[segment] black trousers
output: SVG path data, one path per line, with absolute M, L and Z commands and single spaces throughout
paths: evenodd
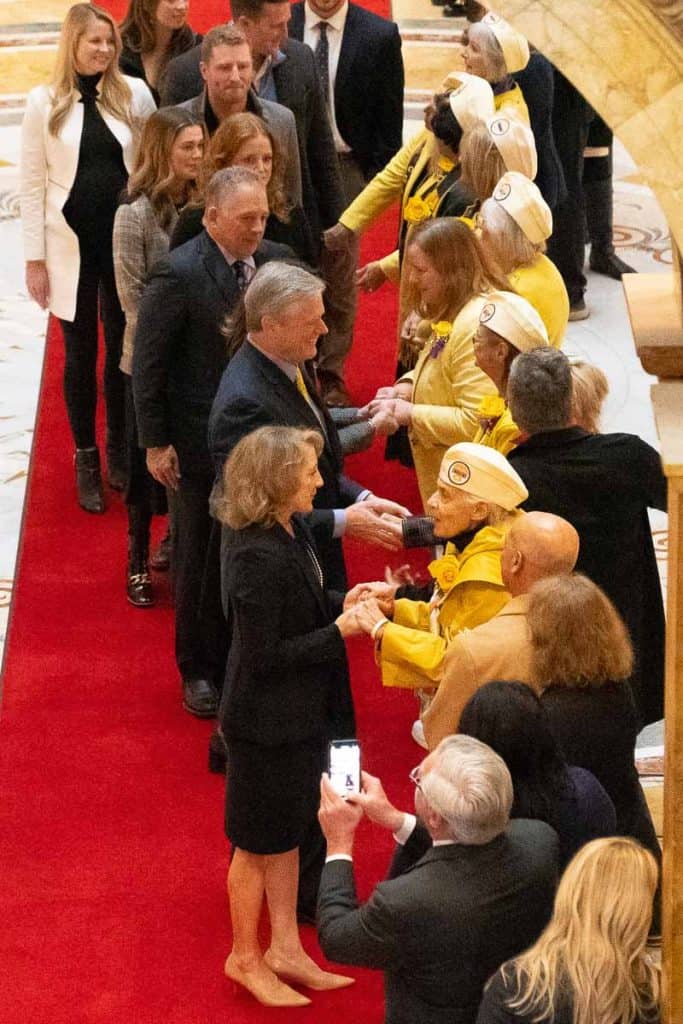
M 71 321 L 61 320 L 65 343 L 64 392 L 68 416 L 76 448 L 89 448 L 95 446 L 95 415 L 97 396 L 96 368 L 98 349 L 98 320 L 102 319 L 105 344 L 104 390 L 107 422 L 107 445 L 122 450 L 124 445 L 124 379 L 119 367 L 125 323 L 125 318 L 119 302 L 115 284 L 111 247 L 104 244 L 100 252 L 81 249 L 81 267 L 78 285 L 75 320 Z
M 209 498 L 214 480 L 214 473 L 191 475 L 183 470 L 175 501 L 173 539 L 173 562 L 175 574 L 175 590 L 176 660 L 181 676 L 185 679 L 207 679 L 221 687 L 225 665 L 225 650 L 215 650 L 217 642 L 225 643 L 225 636 L 213 620 L 208 621 L 207 609 L 221 616 L 220 593 L 220 540 L 213 531 L 213 520 L 209 512 Z
M 595 113 L 585 99 L 564 76 L 555 70 L 555 86 L 553 112 L 553 132 L 557 151 L 563 168 L 567 190 L 566 196 L 553 211 L 553 233 L 548 243 L 548 255 L 560 272 L 568 292 L 570 303 L 574 304 L 582 299 L 586 284 L 583 268 L 585 257 L 585 220 L 583 186 L 584 152 L 591 123 L 595 117 Z

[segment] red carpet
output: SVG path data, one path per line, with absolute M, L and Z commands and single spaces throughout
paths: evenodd
M 0 867 L 3 883 L 0 899 L 0 1018 L 4 1024 L 158 1024 L 256 1024 L 274 1017 L 224 979 L 221 965 L 230 945 L 228 910 L 224 887 L 229 852 L 222 832 L 223 783 L 206 772 L 206 742 L 211 727 L 182 712 L 172 649 L 172 616 L 166 600 L 150 611 L 133 610 L 124 600 L 125 515 L 117 496 L 104 517 L 89 517 L 76 506 L 67 422 L 61 392 L 62 352 L 58 330 L 50 333 L 7 657 L 0 734 Z M 349 645 L 365 766 L 387 780 L 389 792 L 404 807 L 413 797 L 406 773 L 420 757 L 407 732 L 416 707 L 410 694 L 381 690 L 367 641 L 355 640 Z M 394 295 L 388 287 L 362 304 L 350 376 L 353 393 L 361 402 L 391 378 L 394 358 Z M 342 993 L 315 996 L 312 1009 L 285 1012 L 288 1021 L 330 1022 L 338 1013 L 372 1024 L 382 1021 L 381 976 L 358 970 L 355 988 Z M 408 471 L 382 461 L 380 446 L 349 461 L 348 470 L 355 478 L 416 507 L 417 492 Z M 390 838 L 369 827 L 358 834 L 357 871 L 363 893 L 382 874 L 389 856 Z M 349 544 L 348 557 L 352 581 L 380 576 L 385 560 L 381 553 Z M 393 235 L 393 224 L 375 232 L 366 255 L 382 252 Z M 306 946 L 318 956 L 313 928 L 304 928 Z
M 146 612 L 130 608 L 124 597 L 126 530 L 124 509 L 115 495 L 104 517 L 88 516 L 76 507 L 69 435 L 61 389 L 62 347 L 58 330 L 50 331 L 7 654 L 0 731 L 0 961 L 0 1018 L 4 1024 L 251 1024 L 274 1020 L 326 1022 L 337 1016 L 377 1024 L 383 1016 L 381 975 L 358 970 L 356 986 L 344 993 L 315 995 L 312 1007 L 297 1011 L 266 1011 L 223 978 L 222 963 L 231 943 L 225 884 L 229 852 L 223 833 L 223 782 L 206 771 L 206 745 L 211 726 L 183 713 L 172 649 L 172 616 L 162 579 L 160 605 Z M 355 640 L 349 646 L 365 766 L 386 779 L 390 795 L 405 807 L 413 797 L 406 773 L 421 756 L 407 734 L 416 707 L 410 694 L 381 690 L 368 642 Z M 393 376 L 396 296 L 389 287 L 362 304 L 349 376 L 354 396 L 361 402 Z M 380 446 L 348 462 L 349 474 L 417 508 L 417 492 L 410 472 L 382 461 Z M 357 873 L 363 895 L 385 870 L 392 840 L 375 829 L 360 828 L 357 850 Z M 352 581 L 380 576 L 386 559 L 380 553 L 349 544 L 348 559 Z M 394 221 L 385 221 L 367 241 L 365 257 L 385 252 L 394 239 Z M 192 13 L 195 28 L 223 14 L 223 4 L 205 2 Z M 319 958 L 313 928 L 304 928 L 304 943 Z

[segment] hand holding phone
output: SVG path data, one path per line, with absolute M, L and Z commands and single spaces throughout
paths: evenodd
M 329 745 L 329 776 L 331 785 L 337 794 L 344 798 L 352 794 L 360 792 L 360 747 L 356 739 L 332 740 Z

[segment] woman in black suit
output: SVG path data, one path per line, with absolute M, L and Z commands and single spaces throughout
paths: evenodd
M 535 683 L 542 690 L 541 701 L 548 715 L 550 726 L 568 761 L 593 773 L 612 799 L 616 813 L 618 834 L 635 838 L 653 854 L 661 865 L 661 851 L 635 765 L 635 747 L 639 730 L 638 713 L 629 679 L 633 664 L 632 648 L 625 625 L 611 602 L 598 586 L 580 573 L 569 576 L 549 579 L 536 585 L 530 598 L 528 618 L 533 650 L 533 668 Z M 659 930 L 659 891 L 655 903 L 654 930 Z
M 228 881 L 234 945 L 225 965 L 226 975 L 247 988 L 264 1005 L 293 1006 L 310 1002 L 279 979 L 283 978 L 317 990 L 343 987 L 353 980 L 322 971 L 305 953 L 299 938 L 296 913 L 300 847 L 317 821 L 319 783 L 329 739 L 354 735 L 355 727 L 344 638 L 357 631 L 355 611 L 342 612 L 343 595 L 324 590 L 324 578 L 311 535 L 300 517 L 312 511 L 313 497 L 323 481 L 317 467 L 323 439 L 318 431 L 264 426 L 239 441 L 224 467 L 223 492 L 214 510 L 225 526 L 222 555 L 223 601 L 233 629 L 220 717 L 228 749 L 226 832 L 234 848 Z M 263 955 L 257 933 L 264 894 L 270 911 L 271 945 Z

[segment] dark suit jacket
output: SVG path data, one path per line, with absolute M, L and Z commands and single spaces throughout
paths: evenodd
M 380 969 L 385 971 L 386 1024 L 474 1024 L 484 984 L 502 962 L 522 951 L 536 939 L 550 918 L 557 879 L 557 835 L 543 822 L 520 819 L 510 823 L 506 832 L 485 846 L 452 845 L 433 847 L 402 874 L 378 885 L 367 903 L 358 907 L 351 862 L 331 861 L 323 870 L 318 903 L 318 938 L 326 957 L 337 962 Z
M 545 511 L 564 517 L 578 530 L 580 541 L 577 568 L 601 587 L 614 603 L 628 626 L 637 656 L 633 685 L 643 725 L 660 719 L 663 714 L 664 621 L 662 595 L 647 512 L 648 507 L 666 509 L 666 484 L 658 452 L 635 435 L 621 433 L 592 435 L 577 427 L 533 435 L 510 453 L 509 460 L 524 481 L 530 495 L 522 508 Z
M 174 444 L 183 474 L 211 474 L 211 466 L 206 439 L 209 414 L 226 362 L 226 342 L 220 329 L 225 317 L 233 308 L 239 297 L 235 276 L 219 249 L 206 232 L 202 231 L 196 238 L 176 249 L 154 269 L 140 303 L 134 346 L 133 385 L 140 446 L 147 448 Z M 263 241 L 254 256 L 257 266 L 274 258 L 289 259 L 294 255 L 287 247 Z
M 556 149 L 552 120 L 554 89 L 553 66 L 547 58 L 537 51 L 532 51 L 529 62 L 525 69 L 514 74 L 514 78 L 520 87 L 529 111 L 530 125 L 535 139 L 538 159 L 538 168 L 535 182 L 552 211 L 566 196 L 566 188 L 563 169 Z
M 288 40 L 286 47 L 286 60 L 273 69 L 278 102 L 292 110 L 296 122 L 301 168 L 303 204 L 314 238 L 318 239 L 322 230 L 336 223 L 345 206 L 342 184 L 327 111 L 312 52 L 309 47 L 295 40 Z M 162 106 L 178 104 L 197 95 L 203 89 L 203 81 L 199 72 L 200 46 L 171 60 L 167 67 L 161 94 Z
M 221 558 L 224 605 L 233 627 L 221 713 L 224 734 L 229 738 L 270 746 L 317 738 L 323 740 L 356 735 L 345 645 L 334 619 L 341 612 L 342 594 L 323 591 L 304 543 L 315 544 L 304 522 L 297 521 L 297 538 L 292 538 L 279 524 L 269 529 L 256 525 L 237 531 L 224 528 Z
M 320 423 L 312 409 L 283 371 L 251 344 L 245 342 L 226 367 L 215 398 L 209 421 L 209 447 L 217 474 L 221 472 L 224 461 L 241 438 L 261 426 L 272 425 L 312 428 L 321 431 Z M 324 406 L 317 404 L 325 420 L 325 444 L 319 460 L 319 468 L 323 481 L 314 502 L 317 512 L 311 520 L 326 577 L 326 585 L 338 589 L 345 589 L 344 564 L 340 541 L 332 538 L 334 523 L 333 509 L 344 507 L 354 502 L 362 490 L 361 486 L 343 475 L 343 461 L 337 431 Z M 310 383 L 308 389 L 315 401 L 315 389 Z
M 340 134 L 352 151 L 368 180 L 381 170 L 402 146 L 404 71 L 401 50 L 401 38 L 396 24 L 353 3 L 349 3 L 336 76 L 334 93 L 335 115 Z M 293 4 L 289 35 L 302 42 L 304 37 L 304 3 Z

